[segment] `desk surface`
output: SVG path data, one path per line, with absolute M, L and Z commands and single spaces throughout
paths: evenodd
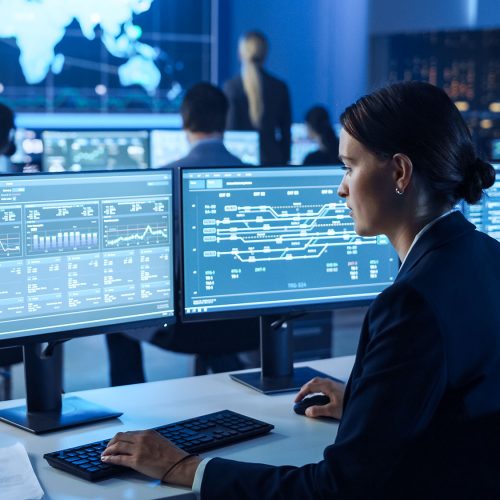
M 208 452 L 203 456 L 218 456 L 230 459 L 268 463 L 278 465 L 302 465 L 320 460 L 325 447 L 334 440 L 337 430 L 337 423 L 315 420 L 296 415 L 292 410 L 294 393 L 266 396 L 230 380 L 226 373 L 185 378 L 74 393 L 88 400 L 124 412 L 120 418 L 45 435 L 37 436 L 0 422 L 0 446 L 4 446 L 15 440 L 20 441 L 27 449 L 31 462 L 45 493 L 44 499 L 129 499 L 190 498 L 189 490 L 167 486 L 138 474 L 133 473 L 96 483 L 89 482 L 53 468 L 43 458 L 44 453 L 75 446 L 112 437 L 116 432 L 149 428 L 224 409 L 233 410 L 273 424 L 276 428 L 268 435 L 245 442 Z M 347 381 L 355 357 L 349 356 L 306 363 L 301 363 Z M 21 404 L 22 400 L 1 402 L 0 409 Z

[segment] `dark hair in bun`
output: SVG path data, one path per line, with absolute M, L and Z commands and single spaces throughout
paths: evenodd
M 345 131 L 361 143 L 374 154 L 384 157 L 391 157 L 398 153 L 403 153 L 411 159 L 415 171 L 436 203 L 452 206 L 461 199 L 473 204 L 481 199 L 482 191 L 494 183 L 495 173 L 492 166 L 476 157 L 469 130 L 458 109 L 443 90 L 430 84 L 421 82 L 404 82 L 382 88 L 360 99 L 345 110 L 340 119 Z
M 484 189 L 491 187 L 495 181 L 495 171 L 492 165 L 476 157 L 475 161 L 466 166 L 464 170 L 464 181 L 457 186 L 457 196 L 462 199 L 471 204 L 478 202 L 481 198 Z

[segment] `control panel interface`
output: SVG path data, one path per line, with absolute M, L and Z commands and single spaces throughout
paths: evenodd
M 184 270 L 184 314 L 237 310 L 271 308 L 364 300 L 371 299 L 394 281 L 398 268 L 398 258 L 387 238 L 383 236 L 365 238 L 357 235 L 345 201 L 336 194 L 344 173 L 339 166 L 326 167 L 274 167 L 218 169 L 182 169 Z
M 0 336 L 7 337 L 60 331 L 173 316 L 172 265 L 172 187 L 171 171 L 115 173 L 102 173 L 7 176 L 0 179 L 0 278 L 2 285 L 0 293 Z

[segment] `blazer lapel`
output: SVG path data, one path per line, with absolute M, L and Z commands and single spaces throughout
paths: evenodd
M 397 281 L 407 274 L 420 260 L 424 256 L 429 252 L 441 246 L 446 244 L 452 240 L 459 237 L 468 232 L 475 230 L 475 226 L 466 220 L 462 213 L 456 211 L 437 222 L 422 235 L 410 252 L 406 260 L 401 268 L 395 281 Z

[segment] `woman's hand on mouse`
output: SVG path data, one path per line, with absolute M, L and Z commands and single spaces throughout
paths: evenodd
M 298 402 L 308 395 L 318 393 L 322 393 L 330 398 L 330 403 L 323 405 L 318 405 L 312 406 L 306 409 L 305 415 L 309 417 L 329 417 L 341 420 L 342 415 L 343 401 L 345 389 L 345 384 L 331 380 L 331 379 L 315 377 L 304 385 L 296 395 L 295 402 Z

